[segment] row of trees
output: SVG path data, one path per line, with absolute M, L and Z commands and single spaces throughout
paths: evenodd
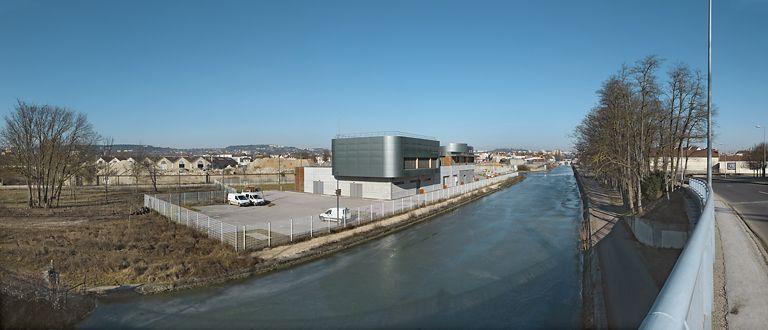
M 765 143 L 761 143 L 752 147 L 752 149 L 748 150 L 745 155 L 747 159 L 749 168 L 755 171 L 755 174 L 759 176 L 766 177 L 766 168 L 768 165 L 766 162 L 766 154 L 768 154 L 768 147 Z
M 57 205 L 63 187 L 66 182 L 79 176 L 87 176 L 93 173 L 93 160 L 96 154 L 95 146 L 99 140 L 99 136 L 83 114 L 78 114 L 64 108 L 55 106 L 31 104 L 19 100 L 13 112 L 4 118 L 5 124 L 0 134 L 0 142 L 8 151 L 8 165 L 23 177 L 28 189 L 28 206 L 33 207 L 51 207 Z
M 634 211 L 643 213 L 643 199 L 659 198 L 664 191 L 668 192 L 680 183 L 685 174 L 688 152 L 689 148 L 706 137 L 706 85 L 700 72 L 693 70 L 685 64 L 674 64 L 667 72 L 663 82 L 657 76 L 663 61 L 656 56 L 649 56 L 629 66 L 623 65 L 619 71 L 608 78 L 597 92 L 599 99 L 596 106 L 591 110 L 574 131 L 575 148 L 580 164 L 607 184 L 621 191 L 626 206 Z

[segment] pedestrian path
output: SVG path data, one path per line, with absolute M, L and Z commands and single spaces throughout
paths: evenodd
M 716 195 L 715 214 L 719 237 L 716 237 L 718 252 L 722 252 L 724 267 L 715 267 L 715 273 L 724 276 L 725 298 L 724 306 L 715 306 L 715 310 L 725 307 L 727 327 L 734 329 L 764 329 L 768 323 L 768 265 L 765 252 L 754 236 L 743 221 L 723 199 Z

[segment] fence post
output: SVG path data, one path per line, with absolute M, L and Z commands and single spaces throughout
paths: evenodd
M 370 221 L 374 220 L 373 219 L 373 205 L 371 205 L 370 208 Z
M 394 200 L 391 201 L 392 214 L 394 217 L 395 212 L 394 207 Z
M 247 225 L 244 225 L 243 228 L 243 249 L 244 251 L 247 250 L 247 239 L 246 237 Z
M 329 234 L 331 231 L 330 222 L 331 222 L 330 220 L 326 220 L 328 232 Z
M 360 207 L 358 207 L 357 210 L 357 223 L 359 227 L 360 224 Z
M 313 238 L 313 216 L 311 216 L 309 217 L 310 229 L 310 237 Z
M 238 233 L 238 229 L 236 225 L 235 227 L 235 250 L 237 253 L 238 249 L 239 242 Z
M 293 220 L 291 217 L 290 222 L 290 241 L 293 242 Z
M 267 222 L 268 226 L 268 246 L 272 247 L 271 246 L 271 222 Z

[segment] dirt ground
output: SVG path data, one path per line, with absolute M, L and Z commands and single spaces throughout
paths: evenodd
M 174 223 L 153 213 L 142 215 L 129 215 L 141 206 L 142 194 L 128 189 L 109 193 L 109 203 L 105 203 L 103 190 L 85 189 L 79 192 L 77 202 L 72 199 L 62 200 L 63 207 L 51 209 L 30 209 L 25 207 L 26 191 L 0 189 L 0 267 L 15 276 L 35 282 L 41 280 L 43 269 L 52 262 L 60 275 L 61 287 L 68 288 L 84 284 L 88 288 L 141 283 L 160 284 L 183 284 L 188 281 L 220 277 L 258 263 L 257 259 L 247 254 L 239 254 L 230 248 L 191 229 Z M 3 314 L 10 310 L 23 309 L 39 310 L 44 303 L 39 300 L 28 300 L 12 298 L 4 295 Z M 12 315 L 0 315 L 5 324 Z M 18 305 L 8 308 L 9 301 Z

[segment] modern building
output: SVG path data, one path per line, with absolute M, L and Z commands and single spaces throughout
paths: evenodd
M 475 157 L 473 148 L 465 143 L 449 143 L 441 147 L 437 139 L 401 133 L 380 133 L 349 136 L 338 136 L 332 140 L 332 153 L 331 166 L 316 166 L 297 168 L 295 172 L 297 189 L 310 193 L 333 195 L 338 188 L 343 196 L 388 200 L 401 198 L 469 183 L 476 180 L 475 167 Z
M 471 182 L 475 180 L 475 157 L 473 148 L 465 143 L 450 143 L 440 147 L 440 170 L 441 184 L 443 188 L 458 186 Z

